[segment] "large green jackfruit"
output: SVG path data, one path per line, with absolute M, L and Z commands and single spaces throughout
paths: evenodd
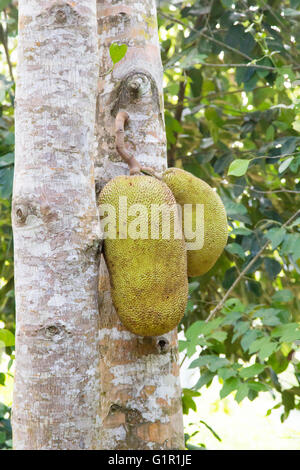
M 182 208 L 182 213 L 184 217 L 184 204 L 193 204 L 192 209 L 191 216 L 186 219 L 195 228 L 196 207 L 195 204 L 203 204 L 204 214 L 202 227 L 204 230 L 203 247 L 199 249 L 188 249 L 187 254 L 188 277 L 203 275 L 211 269 L 218 259 L 227 243 L 228 233 L 227 217 L 223 203 L 217 193 L 205 182 L 186 171 L 178 168 L 168 168 L 163 175 L 163 180 L 169 187 L 174 195 L 177 202 Z M 185 225 L 183 219 L 183 230 L 185 231 Z
M 133 176 L 119 176 L 113 179 L 103 188 L 98 200 L 102 227 L 105 234 L 104 247 L 104 255 L 110 275 L 112 299 L 118 315 L 121 321 L 127 329 L 136 334 L 144 336 L 157 336 L 172 330 L 178 325 L 184 313 L 188 294 L 186 249 L 183 237 L 177 238 L 174 231 L 174 213 L 172 208 L 176 210 L 176 203 L 175 198 L 166 184 L 150 176 L 137 175 Z M 152 215 L 151 208 L 162 205 L 170 209 L 170 237 L 163 230 L 161 217 L 155 219 Z M 116 215 L 116 224 L 111 229 L 113 233 L 108 236 L 109 225 L 106 219 L 108 212 L 103 211 L 107 204 L 114 208 Z M 126 198 L 128 214 L 126 217 L 124 198 Z M 114 239 L 114 230 L 116 230 L 116 238 Z

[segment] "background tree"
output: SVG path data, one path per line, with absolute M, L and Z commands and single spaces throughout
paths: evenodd
M 215 187 L 226 205 L 229 218 L 230 232 L 228 247 L 216 265 L 207 275 L 190 280 L 190 298 L 185 316 L 179 328 L 187 338 L 179 345 L 186 358 L 194 354 L 198 345 L 203 349 L 192 365 L 199 373 L 199 380 L 183 391 L 183 408 L 186 413 L 195 407 L 194 396 L 210 392 L 205 390 L 216 376 L 223 383 L 221 398 L 233 391 L 239 403 L 245 396 L 254 401 L 259 394 L 267 391 L 274 395 L 274 407 L 281 407 L 283 421 L 292 409 L 299 409 L 300 368 L 296 353 L 299 348 L 299 273 L 300 241 L 298 208 L 300 187 L 299 180 L 300 153 L 299 140 L 299 32 L 300 0 L 222 1 L 203 0 L 184 2 L 158 2 L 158 20 L 162 59 L 164 67 L 165 117 L 168 145 L 169 165 L 181 166 Z M 13 103 L 14 87 L 9 65 L 2 65 L 1 86 L 0 149 L 0 184 L 1 212 L 0 235 L 0 319 L 4 328 L 0 329 L 0 339 L 6 342 L 6 352 L 13 362 L 14 304 L 12 247 L 10 217 L 10 202 L 13 167 Z M 11 62 L 12 71 L 15 63 L 13 53 L 17 11 L 10 1 L 0 2 L 4 35 L 0 36 L 2 64 Z M 9 408 L 0 405 L 0 445 L 5 448 L 10 447 Z M 280 375 L 288 368 L 293 374 L 293 385 L 287 385 Z M 0 375 L 0 391 L 10 380 L 11 368 Z
M 19 6 L 18 67 L 16 119 L 16 151 L 12 213 L 14 234 L 15 274 L 17 324 L 16 329 L 16 366 L 13 405 L 13 429 L 14 449 L 48 449 L 52 450 L 91 449 L 98 447 L 97 418 L 99 397 L 98 308 L 97 302 L 98 254 L 101 236 L 97 214 L 93 174 L 95 110 L 97 77 L 96 5 L 89 1 L 57 2 L 21 0 Z

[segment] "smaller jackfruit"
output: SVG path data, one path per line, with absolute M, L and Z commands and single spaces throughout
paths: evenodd
M 228 233 L 227 217 L 223 203 L 218 195 L 207 183 L 184 170 L 177 168 L 169 168 L 163 174 L 163 180 L 169 187 L 174 195 L 177 202 L 182 207 L 182 223 L 186 241 L 187 243 L 192 240 L 186 238 L 187 226 L 195 229 L 196 225 L 196 204 L 202 204 L 204 211 L 203 224 L 200 230 L 204 229 L 203 246 L 198 249 L 192 249 L 188 247 L 193 245 L 193 243 L 188 244 L 187 259 L 187 267 L 188 276 L 197 276 L 202 275 L 211 269 L 218 259 L 227 243 Z M 192 211 L 184 218 L 184 214 L 185 210 L 184 205 L 192 204 Z
M 110 228 L 112 233 L 117 236 L 105 235 L 104 246 L 104 255 L 110 276 L 112 299 L 117 313 L 124 326 L 133 333 L 144 336 L 157 336 L 170 331 L 178 325 L 184 313 L 188 294 L 186 249 L 182 234 L 176 239 L 175 229 L 170 230 L 170 236 L 163 229 L 162 217 L 153 219 L 153 210 L 161 206 L 170 210 L 170 227 L 174 225 L 174 220 L 177 216 L 177 210 L 175 198 L 166 184 L 150 176 L 137 175 L 133 176 L 119 176 L 113 179 L 103 188 L 98 200 L 102 229 L 105 233 L 109 230 L 106 222 L 107 212 L 110 207 L 115 215 L 115 221 Z

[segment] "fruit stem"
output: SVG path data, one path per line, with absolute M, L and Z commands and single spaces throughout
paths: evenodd
M 158 179 L 162 179 L 160 175 L 151 167 L 142 167 L 132 154 L 131 156 L 125 147 L 124 136 L 124 128 L 129 119 L 129 114 L 125 111 L 118 111 L 115 121 L 116 145 L 116 149 L 120 156 L 126 162 L 128 166 L 130 171 L 130 175 L 133 175 L 143 173 L 157 178 Z
M 125 111 L 119 111 L 116 117 L 115 122 L 116 144 L 116 149 L 122 159 L 126 162 L 128 166 L 130 171 L 130 175 L 139 174 L 141 170 L 141 166 L 134 157 L 133 155 L 130 155 L 125 146 L 124 137 L 124 129 L 125 125 L 129 118 L 129 114 Z

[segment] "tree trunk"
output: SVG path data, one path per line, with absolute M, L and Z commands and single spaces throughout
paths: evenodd
M 118 110 L 126 110 L 129 114 L 129 120 L 126 132 L 127 145 L 131 153 L 145 166 L 151 166 L 159 170 L 166 168 L 166 144 L 163 111 L 162 70 L 158 38 L 155 0 L 127 0 L 110 2 L 106 0 L 98 0 L 98 26 L 100 49 L 100 72 L 96 130 L 98 139 L 98 153 L 95 172 L 98 192 L 113 176 L 129 172 L 126 165 L 122 163 L 115 149 L 114 121 Z M 139 337 L 126 330 L 119 321 L 111 302 L 109 279 L 104 259 L 101 258 L 99 287 L 100 299 L 100 312 L 101 388 L 101 416 L 102 420 L 101 445 L 104 449 L 174 449 L 183 448 L 183 430 L 178 358 L 177 332 L 173 331 L 163 337 Z M 112 43 L 127 44 L 128 50 L 124 59 L 115 66 L 113 72 L 109 72 L 112 65 L 108 50 Z
M 45 0 L 20 0 L 19 5 L 19 30 L 16 123 L 16 155 L 13 206 L 13 218 L 15 253 L 15 283 L 17 318 L 16 341 L 16 368 L 13 413 L 13 436 L 15 449 L 94 449 L 100 444 L 98 439 L 99 371 L 97 284 L 98 271 L 99 225 L 95 198 L 93 167 L 95 106 L 98 67 L 97 46 L 96 4 L 88 0 L 61 1 Z

